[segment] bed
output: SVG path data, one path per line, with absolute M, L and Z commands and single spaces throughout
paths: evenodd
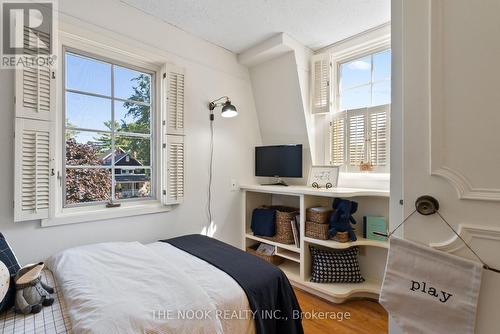
M 119 242 L 98 244 L 68 249 L 53 256 L 46 262 L 55 277 L 57 301 L 51 308 L 59 310 L 59 316 L 53 318 L 47 317 L 27 316 L 38 319 L 38 330 L 20 332 L 20 327 L 7 333 L 121 333 L 162 333 L 210 334 L 219 333 L 241 334 L 303 333 L 300 319 L 295 317 L 300 314 L 300 309 L 288 281 L 279 275 L 267 279 L 258 274 L 262 270 L 275 273 L 280 270 L 255 257 L 223 243 L 206 237 L 192 235 L 144 245 L 137 242 Z M 26 321 L 14 316 L 18 324 Z M 252 271 L 254 267 L 262 269 L 257 272 Z M 58 318 L 59 327 L 53 324 Z M 51 273 L 46 274 L 50 283 Z M 46 319 L 48 324 L 39 325 Z M 49 326 L 55 330 L 46 331 Z M 45 307 L 44 314 L 50 311 Z

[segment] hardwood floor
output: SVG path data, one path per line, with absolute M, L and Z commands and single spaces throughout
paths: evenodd
M 388 317 L 387 313 L 383 307 L 375 301 L 365 300 L 355 300 L 340 304 L 333 304 L 308 293 L 298 289 L 294 289 L 303 312 L 329 312 L 350 314 L 350 319 L 339 320 L 339 316 L 337 319 L 303 319 L 303 325 L 305 334 L 364 334 L 380 334 L 388 332 Z

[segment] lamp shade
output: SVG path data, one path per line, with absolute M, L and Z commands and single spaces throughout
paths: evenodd
M 225 102 L 222 108 L 221 115 L 222 117 L 229 118 L 237 116 L 238 114 L 237 110 L 235 106 L 231 104 L 231 103 L 229 100 Z

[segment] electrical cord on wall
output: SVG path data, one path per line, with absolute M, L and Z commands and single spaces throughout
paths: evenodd
M 223 96 L 213 101 L 208 104 L 208 108 L 210 112 L 209 118 L 210 122 L 210 147 L 209 151 L 210 157 L 209 173 L 208 190 L 208 197 L 207 210 L 208 214 L 209 222 L 208 228 L 210 228 L 213 222 L 212 203 L 212 187 L 213 177 L 214 135 L 214 125 L 213 125 L 215 117 L 213 112 L 216 107 L 222 107 L 221 114 L 222 117 L 230 118 L 238 115 L 236 107 L 232 105 L 230 100 L 228 96 Z M 224 98 L 226 102 L 221 102 Z
M 212 189 L 213 169 L 213 165 L 214 143 L 214 129 L 213 125 L 214 115 L 210 113 L 210 144 L 209 149 L 210 153 L 209 164 L 209 171 L 208 194 L 208 203 L 207 208 L 209 220 L 209 227 L 212 222 Z

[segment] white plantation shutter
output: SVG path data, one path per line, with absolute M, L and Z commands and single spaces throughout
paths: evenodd
M 166 77 L 166 82 L 164 85 L 164 96 L 166 99 L 165 103 L 166 111 L 166 116 L 167 134 L 184 134 L 184 115 L 185 103 L 184 99 L 185 83 L 185 74 L 183 69 L 172 65 L 167 65 L 164 74 Z
M 388 107 L 383 109 L 373 108 L 368 114 L 368 130 L 371 150 L 371 161 L 374 166 L 385 166 L 388 164 L 389 152 L 389 145 L 388 141 L 389 135 L 389 116 Z
M 359 165 L 364 158 L 365 152 L 365 114 L 354 113 L 350 116 L 348 111 L 348 140 L 347 144 L 348 148 L 348 154 L 349 156 L 348 161 L 351 166 L 355 166 Z
M 50 123 L 45 121 L 16 118 L 15 135 L 15 187 L 14 210 L 15 221 L 21 221 L 48 218 L 49 204 L 50 153 Z
M 33 68 L 20 71 L 23 77 L 19 79 L 22 83 L 22 97 L 19 102 L 21 110 L 19 112 L 20 117 L 49 120 L 51 107 L 50 104 L 50 95 L 51 85 L 50 76 L 51 74 L 48 68 L 42 67 L 44 68 Z
M 385 105 L 361 109 L 343 111 L 336 116 L 331 124 L 331 160 L 333 165 L 340 165 L 342 160 L 348 167 L 355 167 L 359 166 L 361 162 L 371 162 L 376 172 L 389 172 L 390 128 L 390 105 Z
M 333 119 L 331 125 L 331 164 L 337 166 L 343 165 L 345 161 L 345 120 L 343 116 Z
M 163 124 L 162 128 L 163 148 L 162 160 L 163 164 L 162 169 L 162 203 L 166 205 L 179 204 L 183 202 L 184 196 L 185 176 L 184 172 L 185 166 L 184 122 L 185 100 L 185 73 L 184 69 L 169 64 L 163 68 L 162 89 L 162 110 Z
M 331 71 L 331 59 L 327 56 L 320 56 L 322 57 L 313 58 L 312 65 L 312 102 L 311 111 L 313 114 L 320 113 L 326 113 L 330 111 L 330 103 L 331 89 L 330 85 Z
M 50 121 L 51 117 L 51 110 L 54 110 L 55 101 L 50 96 L 54 96 L 55 82 L 55 74 L 50 68 L 43 66 L 16 70 L 15 78 L 16 98 L 16 117 L 26 118 Z
M 52 138 L 52 122 L 55 110 L 55 72 L 47 66 L 35 66 L 15 70 L 15 150 L 14 183 L 14 221 L 23 221 L 49 218 L 50 197 L 51 157 L 50 145 Z M 42 46 L 49 46 L 50 40 L 50 35 L 31 29 L 25 28 L 24 47 L 28 55 L 49 55 L 48 49 L 44 50 Z
M 49 121 L 51 118 L 50 110 L 54 110 L 55 101 L 50 96 L 54 96 L 55 84 L 55 74 L 48 66 L 39 66 L 35 67 L 27 67 L 15 71 L 16 103 L 16 117 L 28 118 Z M 34 55 L 36 54 L 35 50 L 30 50 L 30 48 L 39 47 L 41 43 L 47 44 L 51 41 L 49 35 L 30 29 L 25 28 L 25 48 L 27 48 L 27 53 Z M 40 50 L 38 54 L 47 55 L 49 51 Z
M 165 196 L 165 204 L 178 204 L 182 202 L 184 197 L 184 160 L 185 156 L 184 141 L 184 137 L 176 135 L 167 135 L 167 173 L 166 180 L 167 184 Z

